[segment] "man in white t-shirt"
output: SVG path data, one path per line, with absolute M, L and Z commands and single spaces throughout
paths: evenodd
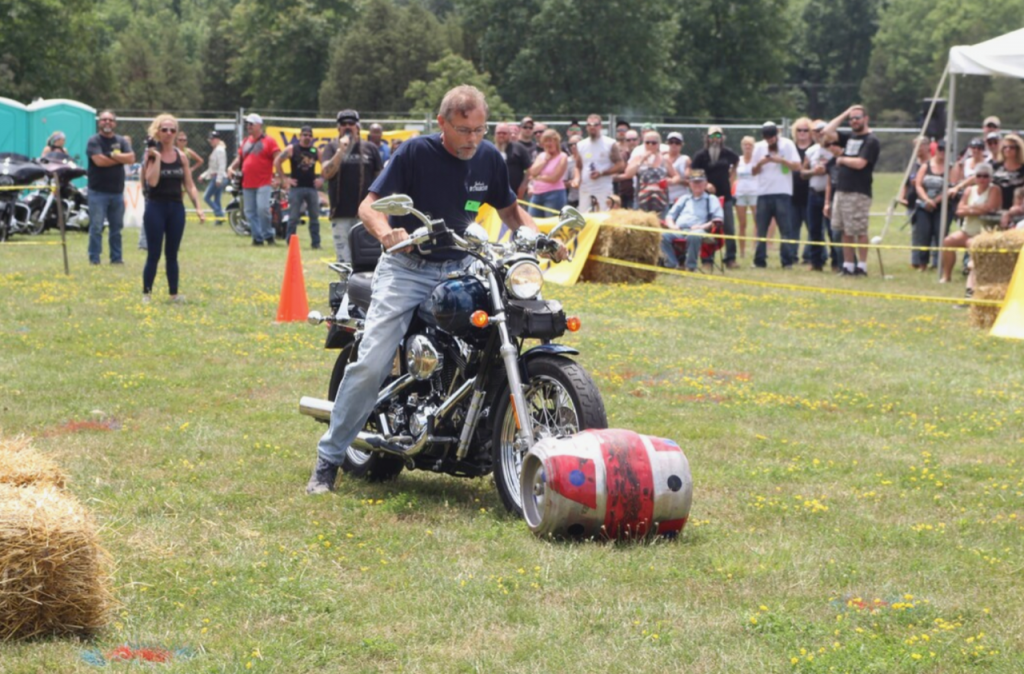
M 596 114 L 588 115 L 586 128 L 588 136 L 577 144 L 576 164 L 578 172 L 580 208 L 583 213 L 600 211 L 604 208 L 608 196 L 613 195 L 613 177 L 624 170 L 625 162 L 615 141 L 603 135 L 601 117 Z
M 668 193 L 669 201 L 672 205 L 683 195 L 689 193 L 688 180 L 688 174 L 690 166 L 690 156 L 681 153 L 684 143 L 682 133 L 673 131 L 667 135 L 667 151 L 664 155 L 676 170 L 676 176 L 668 178 Z
M 821 133 L 825 126 L 824 120 L 817 120 L 812 128 L 812 136 L 815 142 L 806 151 L 800 176 L 808 180 L 809 193 L 806 218 L 811 242 L 817 242 L 823 245 L 812 245 L 809 249 L 805 248 L 805 255 L 808 255 L 812 271 L 822 271 L 829 256 L 829 250 L 824 244 L 824 216 L 825 192 L 827 184 L 826 165 L 834 155 L 822 146 Z
M 792 172 L 800 172 L 802 167 L 799 153 L 794 143 L 789 139 L 779 137 L 777 125 L 769 121 L 762 125 L 762 141 L 756 143 L 752 156 L 753 174 L 758 178 L 758 194 L 756 212 L 757 236 L 762 239 L 766 237 L 771 219 L 775 219 L 784 240 L 792 242 L 796 238 L 792 230 L 791 204 L 793 188 Z M 784 269 L 790 269 L 798 259 L 798 243 L 786 243 L 780 246 L 781 264 Z M 753 265 L 761 269 L 767 266 L 766 241 L 758 241 Z

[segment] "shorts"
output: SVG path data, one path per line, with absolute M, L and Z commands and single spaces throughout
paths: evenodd
M 864 194 L 849 192 L 837 192 L 834 199 L 831 216 L 831 224 L 833 231 L 839 232 L 847 236 L 867 236 L 872 198 Z
M 735 202 L 735 206 L 740 207 L 756 207 L 757 199 L 757 194 L 746 194 L 740 195 L 738 194 L 734 196 Z

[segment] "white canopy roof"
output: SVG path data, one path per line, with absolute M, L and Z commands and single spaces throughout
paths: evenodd
M 949 58 L 950 73 L 978 75 L 999 75 L 1020 78 L 1024 78 L 1024 28 L 972 46 L 955 46 L 950 49 Z

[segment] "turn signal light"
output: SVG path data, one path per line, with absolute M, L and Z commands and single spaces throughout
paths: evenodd
M 577 332 L 581 327 L 581 321 L 579 317 L 575 316 L 572 316 L 567 319 L 566 325 L 567 329 L 571 332 Z
M 471 315 L 470 320 L 473 326 L 480 328 L 484 328 L 489 325 L 490 319 L 486 311 L 478 310 Z

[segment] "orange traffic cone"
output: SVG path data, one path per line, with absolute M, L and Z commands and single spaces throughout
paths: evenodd
M 308 299 L 306 294 L 298 235 L 293 235 L 290 240 L 288 254 L 277 315 L 277 322 L 305 321 L 309 312 Z

